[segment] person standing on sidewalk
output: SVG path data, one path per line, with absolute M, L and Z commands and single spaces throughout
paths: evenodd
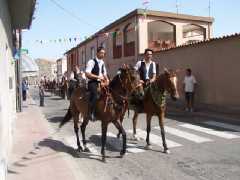
M 96 119 L 95 115 L 96 111 L 96 105 L 98 93 L 98 89 L 99 85 L 106 86 L 104 85 L 108 85 L 109 81 L 104 61 L 105 53 L 106 53 L 104 48 L 102 47 L 98 47 L 96 57 L 93 59 L 91 59 L 88 61 L 85 73 L 87 78 L 88 78 L 88 89 L 90 93 L 89 99 L 88 112 L 88 118 L 93 121 L 97 120 Z
M 24 79 L 22 82 L 22 95 L 23 101 L 26 101 L 27 97 L 27 93 L 28 87 L 26 80 Z
M 192 71 L 189 67 L 187 70 L 186 68 L 186 73 L 183 83 L 183 87 L 185 94 L 186 105 L 186 109 L 184 110 L 188 111 L 193 112 L 194 108 L 193 110 L 194 100 L 194 95 L 196 87 L 197 82 L 195 78 L 192 74 Z
M 44 106 L 44 87 L 42 82 L 41 81 L 39 88 L 39 96 L 40 102 L 40 106 Z

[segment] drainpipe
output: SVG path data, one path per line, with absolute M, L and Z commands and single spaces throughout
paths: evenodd
M 21 51 L 22 45 L 22 31 L 23 30 L 19 29 L 19 49 L 18 49 L 20 57 L 17 63 L 18 64 L 17 68 L 18 66 L 17 70 L 18 82 L 18 96 L 19 94 L 18 99 L 19 100 L 18 107 L 19 108 L 18 111 L 21 112 L 22 112 L 22 71 L 21 73 L 22 65 L 22 55 Z

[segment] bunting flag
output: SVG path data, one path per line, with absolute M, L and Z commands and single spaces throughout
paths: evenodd
M 82 38 L 78 36 L 79 37 L 68 37 L 52 39 L 48 40 L 38 39 L 33 41 L 34 43 L 38 43 L 42 45 L 42 44 L 51 43 L 79 43 L 84 40 L 91 39 L 95 38 L 96 36 L 94 35 L 90 36 L 85 36 Z M 114 38 L 118 36 L 122 36 L 123 34 L 123 32 L 121 31 L 112 31 L 108 32 L 104 32 L 96 35 L 98 36 L 97 37 L 101 37 L 106 38 L 112 37 Z M 134 22 L 126 31 L 127 32 L 136 31 L 138 27 L 137 26 Z
M 147 0 L 144 0 L 142 4 L 145 6 L 149 4 L 151 2 Z

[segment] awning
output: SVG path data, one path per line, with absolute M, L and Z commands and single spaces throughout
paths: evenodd
M 8 0 L 9 8 L 10 13 L 12 22 L 12 27 L 15 29 L 29 29 L 31 25 L 32 20 L 34 11 L 35 9 L 36 0 Z

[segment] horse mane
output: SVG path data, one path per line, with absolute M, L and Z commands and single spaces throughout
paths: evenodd
M 119 75 L 117 75 L 119 74 L 115 75 L 111 81 L 110 80 L 109 87 L 111 88 L 115 87 L 119 82 Z

